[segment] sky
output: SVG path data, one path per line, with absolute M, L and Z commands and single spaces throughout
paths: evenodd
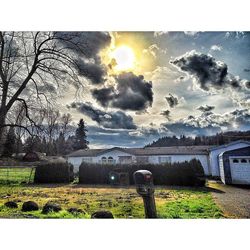
M 88 130 L 87 135 L 90 142 L 90 148 L 106 148 L 114 146 L 129 147 L 141 147 L 163 136 L 182 135 L 190 136 L 203 135 L 211 135 L 219 132 L 233 130 L 250 130 L 250 120 L 250 33 L 246 32 L 80 32 L 88 46 L 88 53 L 85 58 L 81 58 L 83 66 L 78 73 L 84 77 L 84 88 L 77 89 L 71 85 L 59 100 L 60 111 L 71 113 L 76 124 L 81 117 L 85 120 Z

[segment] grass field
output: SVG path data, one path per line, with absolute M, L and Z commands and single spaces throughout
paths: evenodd
M 89 218 L 93 212 L 100 210 L 107 210 L 112 212 L 115 218 L 144 218 L 144 210 L 142 200 L 137 194 L 133 187 L 127 188 L 95 187 L 76 185 L 69 185 L 11 185 L 0 185 L 0 217 L 3 218 Z M 162 187 L 155 190 L 155 195 L 158 218 L 224 218 L 223 214 L 214 202 L 208 189 L 204 188 L 184 188 Z M 63 209 L 60 213 L 50 213 L 46 215 L 41 213 L 42 206 L 48 201 L 52 201 L 61 205 Z M 30 212 L 21 212 L 22 203 L 31 200 L 37 202 L 40 208 L 40 211 Z M 5 201 L 16 201 L 18 205 L 18 209 L 11 209 L 4 206 Z M 66 210 L 71 207 L 80 208 L 85 212 L 79 214 L 71 214 Z
M 21 168 L 13 167 L 9 168 L 5 167 L 6 168 L 2 167 L 0 169 L 0 184 L 19 184 L 25 182 L 23 183 L 33 182 L 34 176 L 34 169 L 30 168 L 26 167 L 28 168 L 23 167 Z

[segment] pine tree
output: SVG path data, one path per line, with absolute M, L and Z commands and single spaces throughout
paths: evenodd
M 10 127 L 10 128 L 8 132 L 5 144 L 4 143 L 4 148 L 2 156 L 7 157 L 11 157 L 15 150 L 16 137 L 15 132 L 13 127 Z
M 88 147 L 88 143 L 86 134 L 87 130 L 85 127 L 85 123 L 84 123 L 83 119 L 80 119 L 79 123 L 78 124 L 78 128 L 76 130 L 75 134 L 75 138 L 74 149 L 76 150 L 83 149 L 87 149 Z

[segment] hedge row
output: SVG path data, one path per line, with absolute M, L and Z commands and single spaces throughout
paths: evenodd
M 74 177 L 73 169 L 73 165 L 72 165 L 68 163 L 56 162 L 52 162 L 54 163 L 45 163 L 38 166 L 37 167 L 35 172 L 34 181 L 36 183 L 69 183 L 73 181 Z
M 110 184 L 109 175 L 110 172 L 125 172 L 129 174 L 130 184 L 134 184 L 133 175 L 135 171 L 144 169 L 152 172 L 154 180 L 154 185 L 169 185 L 192 186 L 205 186 L 204 170 L 200 162 L 194 159 L 188 162 L 176 163 L 171 164 L 169 163 L 159 165 L 151 164 L 139 164 L 133 165 L 129 164 L 117 165 L 107 165 L 84 163 L 84 162 L 80 165 L 79 172 L 79 183 L 84 184 Z

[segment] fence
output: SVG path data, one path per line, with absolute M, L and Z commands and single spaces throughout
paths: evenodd
M 0 184 L 9 184 L 28 183 L 32 183 L 34 180 L 35 166 L 23 167 L 25 166 L 1 166 L 0 169 Z

